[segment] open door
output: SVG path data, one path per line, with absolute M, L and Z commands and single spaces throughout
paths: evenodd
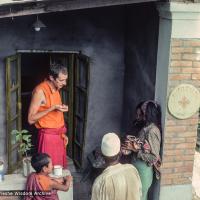
M 69 112 L 64 113 L 65 122 L 67 123 L 67 135 L 69 139 L 69 142 L 67 150 L 67 155 L 73 159 L 76 165 L 80 168 L 82 167 L 83 157 L 83 152 L 85 141 L 86 120 L 87 116 L 88 93 L 89 75 L 89 57 L 86 56 L 80 53 L 70 53 L 72 52 L 56 53 L 55 52 L 50 54 L 50 63 L 61 63 L 66 66 L 67 66 L 68 70 L 68 78 L 67 87 L 62 88 L 61 93 L 63 103 L 69 106 Z
M 20 58 L 20 54 L 15 54 L 17 55 L 10 56 L 6 58 L 6 109 L 7 135 L 7 142 L 8 164 L 8 173 L 9 173 L 13 171 L 19 167 L 21 156 L 18 152 L 19 143 L 17 142 L 16 141 L 16 137 L 10 134 L 13 129 L 21 130 L 21 71 Z
M 37 54 L 35 53 L 27 53 L 19 52 L 21 53 L 6 58 L 6 92 L 7 126 L 7 141 L 8 163 L 8 171 L 11 172 L 19 167 L 21 156 L 18 152 L 19 145 L 14 137 L 10 134 L 13 129 L 21 130 L 23 125 L 23 129 L 30 129 L 24 126 L 28 123 L 22 123 L 22 120 L 26 120 L 26 116 L 22 119 L 21 111 L 22 113 L 21 99 L 21 95 L 26 95 L 30 93 L 30 89 L 33 85 L 25 84 L 30 80 L 37 80 L 41 73 L 40 69 L 37 71 L 33 64 L 29 66 L 29 62 L 34 62 L 39 55 L 39 63 L 42 68 L 42 74 L 48 73 L 48 65 L 54 62 L 64 64 L 68 69 L 68 78 L 67 87 L 62 88 L 61 93 L 63 103 L 69 105 L 69 112 L 64 113 L 65 122 L 67 123 L 67 134 L 69 138 L 69 144 L 67 150 L 67 155 L 72 158 L 77 166 L 81 168 L 83 161 L 83 153 L 85 141 L 85 137 L 87 113 L 88 95 L 89 73 L 89 58 L 86 56 L 78 52 L 57 52 L 45 53 L 47 52 Z M 25 115 L 28 112 L 25 105 L 30 103 L 27 97 L 23 99 L 23 109 Z M 24 86 L 21 89 L 21 80 Z M 29 77 L 29 79 L 25 79 L 25 77 Z M 25 59 L 28 54 L 29 57 Z M 27 72 L 27 66 L 29 67 Z
M 58 63 L 62 64 L 67 67 L 68 73 L 68 77 L 67 86 L 61 89 L 60 93 L 61 95 L 63 105 L 64 104 L 69 106 L 69 111 L 64 113 L 64 118 L 67 128 L 68 143 L 67 150 L 67 155 L 72 158 L 73 158 L 73 151 L 72 147 L 73 143 L 72 139 L 73 137 L 73 96 L 73 90 L 74 82 L 73 84 L 74 77 L 73 79 L 74 67 L 74 55 L 75 54 L 66 52 L 64 53 L 55 53 L 55 52 L 50 54 L 50 64 L 53 63 Z
M 86 124 L 87 114 L 88 94 L 89 73 L 89 59 L 87 56 L 80 54 L 76 54 L 75 58 L 74 73 L 74 123 L 74 127 L 73 148 L 73 155 L 74 161 L 77 166 L 81 168 L 83 163 L 83 152 L 85 141 L 85 134 Z

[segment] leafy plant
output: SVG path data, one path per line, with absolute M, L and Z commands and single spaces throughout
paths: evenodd
M 30 150 L 33 145 L 31 143 L 31 139 L 32 135 L 27 131 L 29 130 L 25 130 L 25 129 L 20 131 L 18 130 L 12 130 L 11 134 L 14 135 L 15 135 L 16 139 L 16 142 L 19 142 L 20 146 L 19 144 L 19 148 L 18 152 L 20 152 L 27 157 L 28 157 L 27 152 L 28 151 Z

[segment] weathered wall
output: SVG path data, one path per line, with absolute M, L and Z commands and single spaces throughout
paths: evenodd
M 123 85 L 124 63 L 124 38 L 122 22 L 123 21 L 122 8 L 117 8 L 97 9 L 55 14 L 51 14 L 40 16 L 40 18 L 48 27 L 38 32 L 33 31 L 32 27 L 32 23 L 36 20 L 36 16 L 20 17 L 13 19 L 15 20 L 5 19 L 0 20 L 0 93 L 0 139 L 1 143 L 0 148 L 0 157 L 5 157 L 6 151 L 6 138 L 5 87 L 5 66 L 4 59 L 5 57 L 16 53 L 16 49 L 28 49 L 61 50 L 80 50 L 91 58 L 90 73 L 90 80 L 88 114 L 88 120 L 86 144 L 91 143 L 94 147 L 94 141 L 98 142 L 100 141 L 99 136 L 109 131 L 114 131 L 119 132 L 120 128 L 121 117 Z M 86 148 L 86 152 L 92 149 L 90 148 Z
M 162 106 L 163 114 L 163 149 L 161 173 L 160 200 L 165 200 L 169 199 L 174 200 L 178 199 L 187 200 L 192 200 L 192 186 L 191 182 L 192 178 L 193 165 L 197 131 L 198 117 L 197 113 L 185 119 L 181 119 L 178 117 L 174 117 L 175 109 L 170 112 L 168 108 L 169 104 L 169 97 L 174 88 L 184 83 L 190 84 L 199 89 L 199 55 L 200 35 L 199 28 L 200 22 L 199 18 L 200 14 L 200 4 L 188 3 L 168 3 L 158 4 L 158 8 L 160 17 L 160 22 L 157 69 L 156 88 L 156 97 Z M 187 111 L 184 106 L 188 109 L 192 106 L 194 100 L 188 101 L 193 93 L 187 92 L 181 100 L 179 100 L 179 96 L 174 95 L 175 100 L 174 103 L 180 104 L 180 112 L 186 115 Z M 188 100 L 186 105 L 181 104 L 184 99 Z
M 124 100 L 123 127 L 123 133 L 129 130 L 130 123 L 132 122 L 135 117 L 135 108 L 139 102 L 150 99 L 154 99 L 155 87 L 156 68 L 157 50 L 158 30 L 159 18 L 155 8 L 154 4 L 149 5 L 145 4 L 141 6 L 136 6 L 132 8 L 127 9 L 127 21 L 125 41 L 125 62 L 126 66 L 125 73 L 124 96 Z
M 158 17 L 153 3 L 147 4 L 139 4 L 135 5 L 94 9 L 61 13 L 48 14 L 39 16 L 42 21 L 48 26 L 39 32 L 34 32 L 31 26 L 37 16 L 20 17 L 13 19 L 4 19 L 0 20 L 0 64 L 2 67 L 0 69 L 1 78 L 0 93 L 1 108 L 0 113 L 0 126 L 3 127 L 0 131 L 0 138 L 4 145 L 6 140 L 5 123 L 5 81 L 4 58 L 9 55 L 15 54 L 17 49 L 66 50 L 80 50 L 85 54 L 91 58 L 90 71 L 90 80 L 88 110 L 85 149 L 85 156 L 95 148 L 100 142 L 103 135 L 109 131 L 120 133 L 122 128 L 127 128 L 127 123 L 132 120 L 135 106 L 141 100 L 154 98 L 155 70 L 155 65 L 157 50 Z M 5 145 L 0 147 L 0 157 L 6 153 Z M 124 72 L 126 69 L 125 82 L 124 79 Z

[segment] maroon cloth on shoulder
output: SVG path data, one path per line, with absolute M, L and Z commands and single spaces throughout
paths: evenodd
M 34 192 L 39 192 L 37 193 L 44 192 L 45 192 L 40 185 L 37 179 L 36 174 L 34 171 L 33 173 L 32 173 L 28 176 L 26 184 L 26 187 L 25 191 L 28 192 L 29 192 L 33 195 L 30 195 L 24 196 L 24 200 L 59 200 L 57 193 L 57 191 L 55 190 L 49 191 L 45 191 L 49 194 L 50 192 L 50 195 L 34 195 Z

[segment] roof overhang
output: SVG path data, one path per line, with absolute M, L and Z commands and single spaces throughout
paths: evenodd
M 21 4 L 33 2 L 40 2 L 49 1 L 47 0 L 1 0 L 0 2 L 0 6 L 8 5 L 12 5 Z
M 55 12 L 59 12 L 71 10 L 85 9 L 89 8 L 102 7 L 120 5 L 132 4 L 137 3 L 151 2 L 156 1 L 160 1 L 158 0 L 0 0 L 0 18 L 14 17 L 21 16 L 38 14 Z

